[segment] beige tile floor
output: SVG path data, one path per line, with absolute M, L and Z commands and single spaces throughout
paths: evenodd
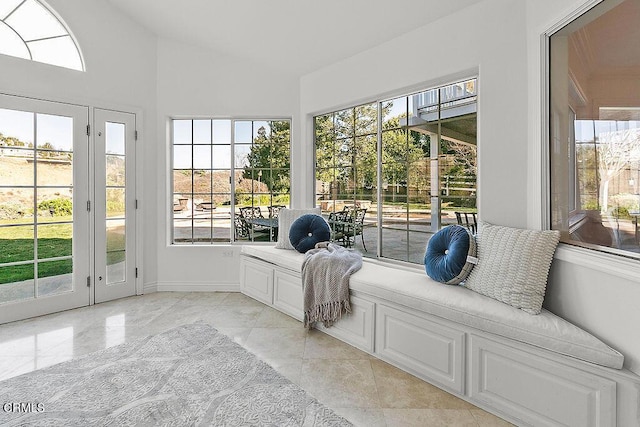
M 158 333 L 181 324 L 204 321 L 231 337 L 325 404 L 358 426 L 506 426 L 510 424 L 466 402 L 321 332 L 305 330 L 299 322 L 239 293 L 175 293 L 163 292 L 128 298 L 0 326 L 0 380 L 12 377 L 145 336 Z

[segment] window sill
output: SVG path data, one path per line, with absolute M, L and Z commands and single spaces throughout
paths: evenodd
M 557 249 L 554 258 L 559 260 L 591 269 L 636 282 L 640 276 L 640 261 L 615 255 L 561 243 Z

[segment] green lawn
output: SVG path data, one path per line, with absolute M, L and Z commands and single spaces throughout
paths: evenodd
M 70 273 L 73 271 L 72 260 L 41 261 L 45 259 L 72 255 L 72 224 L 41 224 L 39 219 L 37 246 L 38 256 L 38 277 L 42 278 Z M 0 224 L 25 224 L 14 227 L 0 227 L 0 264 L 24 261 L 33 261 L 35 252 L 34 237 L 34 228 L 30 219 L 19 220 L 1 221 Z M 34 275 L 34 263 L 29 264 L 0 267 L 0 284 L 33 279 Z M 111 265 L 123 261 L 125 257 L 125 235 L 118 233 L 110 233 L 107 242 L 107 264 Z M 46 218 L 49 221 L 69 221 L 73 218 L 69 217 Z

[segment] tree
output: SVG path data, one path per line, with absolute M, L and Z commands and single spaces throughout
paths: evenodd
M 250 152 L 247 157 L 248 165 L 244 169 L 243 178 L 259 181 L 266 184 L 271 193 L 288 193 L 290 190 L 290 123 L 287 121 L 270 121 L 268 131 L 263 125 L 257 130 L 257 134 L 253 141 Z
M 605 132 L 599 135 L 598 151 L 599 177 L 600 178 L 601 212 L 605 214 L 608 210 L 609 188 L 609 184 L 630 162 L 640 160 L 640 129 L 627 129 L 619 131 Z

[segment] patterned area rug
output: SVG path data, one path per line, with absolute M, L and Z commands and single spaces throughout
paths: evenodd
M 150 425 L 182 426 L 189 425 L 240 426 L 351 426 L 349 422 L 337 415 L 231 339 L 206 324 L 193 324 L 179 327 L 160 334 L 100 351 L 63 363 L 0 382 L 0 425 L 50 426 L 55 425 L 112 425 L 117 426 Z

